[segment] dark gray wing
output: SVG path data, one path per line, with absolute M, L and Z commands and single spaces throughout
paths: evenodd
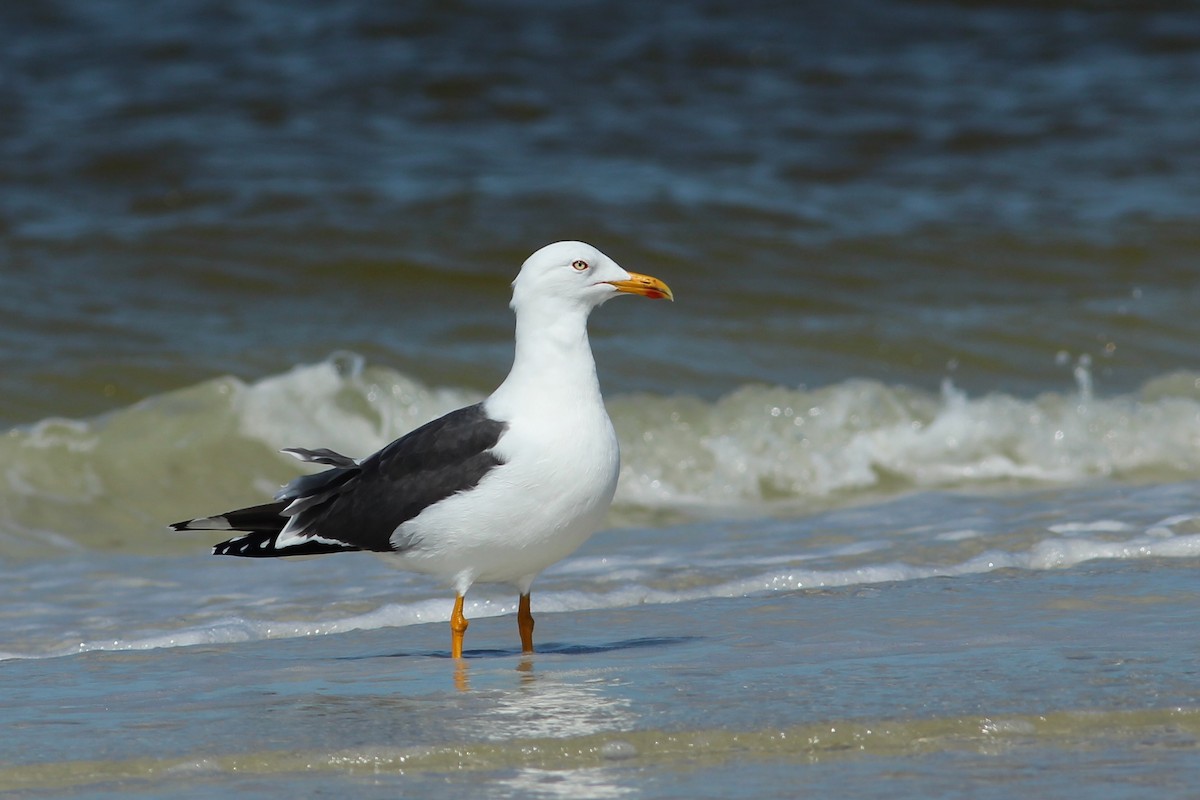
M 359 463 L 338 461 L 345 458 L 329 451 L 303 451 L 304 455 L 318 456 L 308 460 L 342 464 L 329 470 L 293 480 L 275 498 L 288 503 L 284 514 L 290 518 L 284 534 L 323 539 L 363 550 L 395 551 L 391 537 L 397 527 L 431 505 L 454 494 L 474 488 L 487 473 L 502 463 L 493 451 L 507 424 L 488 417 L 481 403 L 455 411 L 410 432 Z
M 334 468 L 294 479 L 277 494 L 274 502 L 210 517 L 183 521 L 169 526 L 176 530 L 233 530 L 247 533 L 214 546 L 214 554 L 250 557 L 266 557 L 315 554 L 356 550 L 395 551 L 390 537 L 397 527 L 429 506 L 452 495 L 473 488 L 491 470 L 503 463 L 492 451 L 506 428 L 506 423 L 489 418 L 480 403 L 450 413 L 408 433 L 360 462 L 329 450 L 287 449 L 301 460 L 329 465 Z

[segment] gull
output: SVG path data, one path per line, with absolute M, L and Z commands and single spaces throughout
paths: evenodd
M 439 578 L 456 592 L 451 618 L 451 657 L 461 660 L 468 621 L 462 609 L 467 592 L 476 582 L 509 584 L 518 591 L 518 629 L 523 653 L 534 652 L 530 588 L 541 571 L 571 554 L 601 526 L 616 490 L 620 461 L 618 441 L 603 402 L 586 326 L 591 310 L 622 293 L 673 301 L 671 288 L 655 277 L 629 272 L 590 244 L 567 240 L 547 245 L 527 258 L 513 283 L 511 307 L 516 317 L 514 361 L 508 376 L 486 399 L 424 424 L 365 458 L 355 459 L 327 449 L 286 448 L 283 452 L 329 469 L 293 479 L 269 503 L 171 524 L 173 530 L 237 531 L 241 534 L 213 546 L 213 554 L 257 558 L 367 551 L 380 553 L 400 567 Z

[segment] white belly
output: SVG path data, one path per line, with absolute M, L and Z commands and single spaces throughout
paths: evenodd
M 399 527 L 392 541 L 411 541 L 414 546 L 396 556 L 403 567 L 441 577 L 462 594 L 474 581 L 511 583 L 525 593 L 536 574 L 575 551 L 603 522 L 615 491 L 619 469 L 619 448 L 611 424 L 605 414 L 601 419 L 576 420 L 552 429 L 534 420 L 510 427 L 494 451 L 504 462 L 485 475 L 476 487 L 435 504 Z

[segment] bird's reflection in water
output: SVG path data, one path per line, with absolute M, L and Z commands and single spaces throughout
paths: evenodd
M 460 692 L 470 692 L 470 667 L 467 659 L 456 659 L 454 670 L 454 686 Z M 529 656 L 523 656 L 515 668 L 519 675 L 521 685 L 531 685 L 537 679 L 534 670 L 534 659 Z
M 469 668 L 465 659 L 459 658 L 454 660 L 454 678 L 455 688 L 460 692 L 466 692 L 470 690 L 469 677 Z
M 516 668 L 517 671 L 520 675 L 522 685 L 531 685 L 536 679 L 533 667 L 533 658 L 526 656 L 521 659 Z
M 631 699 L 616 688 L 623 682 L 604 670 L 535 671 L 535 657 L 526 657 L 517 663 L 518 689 L 506 693 L 485 713 L 475 721 L 488 739 L 565 739 L 598 734 L 617 734 L 635 729 L 638 718 Z M 508 787 L 514 796 L 534 798 L 614 798 L 627 796 L 636 791 L 636 786 L 628 783 L 628 773 L 615 764 L 611 766 L 593 766 L 558 769 L 523 766 L 511 774 L 498 777 L 496 783 Z
M 635 786 L 616 782 L 621 775 L 614 773 L 613 767 L 591 767 L 568 770 L 552 770 L 532 768 L 524 768 L 512 775 L 495 780 L 495 784 L 511 789 L 514 797 L 539 798 L 569 798 L 573 800 L 580 798 L 618 798 L 628 796 L 638 791 Z
M 496 691 L 495 672 L 487 668 L 478 677 L 487 676 L 487 685 L 478 691 L 487 695 L 487 705 L 469 719 L 473 735 L 494 741 L 516 738 L 544 738 L 573 737 L 612 731 L 629 730 L 637 720 L 630 699 L 608 691 L 620 681 L 597 669 L 540 672 L 535 669 L 536 655 L 520 658 L 515 667 L 517 682 L 507 690 Z M 471 692 L 471 659 L 459 659 L 455 662 L 453 679 L 455 688 L 461 692 Z M 484 670 L 483 664 L 475 664 L 479 669 Z
M 455 688 L 460 692 L 469 692 L 471 688 L 470 683 L 470 667 L 468 659 L 459 658 L 455 660 L 453 676 Z M 534 661 L 532 656 L 522 656 L 515 669 L 519 674 L 521 685 L 531 685 L 536 678 L 534 671 Z

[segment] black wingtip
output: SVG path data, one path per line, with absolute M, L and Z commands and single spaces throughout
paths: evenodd
M 244 556 L 251 555 L 264 556 L 273 556 L 279 553 L 274 550 L 275 534 L 261 534 L 251 533 L 215 544 L 212 548 L 212 555 Z
M 212 547 L 212 555 L 236 555 L 240 553 L 234 552 L 233 541 L 226 541 Z M 238 551 L 245 549 L 239 546 L 237 549 Z
M 230 526 L 224 516 L 209 517 L 195 518 L 178 522 L 172 523 L 167 527 L 174 531 L 219 530 L 231 530 Z
M 253 532 L 216 544 L 212 550 L 213 555 L 265 558 L 320 555 L 357 551 L 362 548 L 345 543 L 316 539 L 295 541 L 281 548 L 277 548 L 279 533 L 270 533 Z

